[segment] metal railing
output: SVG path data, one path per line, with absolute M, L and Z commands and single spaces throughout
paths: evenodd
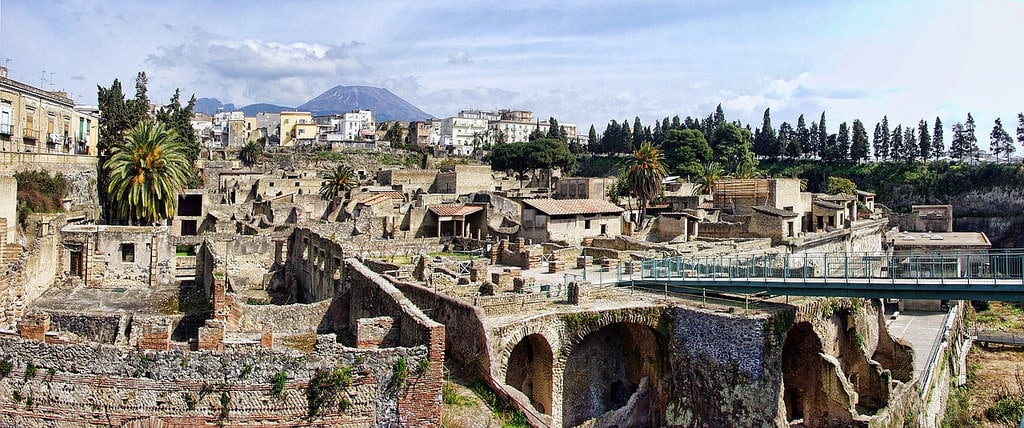
M 640 277 L 644 279 L 727 278 L 755 279 L 764 278 L 803 279 L 854 278 L 889 279 L 1021 279 L 1024 284 L 1024 251 L 993 251 L 989 252 L 935 252 L 919 254 L 909 253 L 819 253 L 699 256 L 681 256 L 643 260 Z

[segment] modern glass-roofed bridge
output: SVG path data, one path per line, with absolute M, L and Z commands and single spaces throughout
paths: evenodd
M 619 284 L 683 293 L 717 292 L 749 294 L 950 300 L 979 300 L 1024 301 L 1024 250 L 990 250 L 982 252 L 898 252 L 870 253 L 814 253 L 717 256 L 680 256 L 642 260 L 639 273 L 626 273 L 619 277 Z

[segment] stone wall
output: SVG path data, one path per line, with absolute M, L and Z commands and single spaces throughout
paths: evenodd
M 53 311 L 47 311 L 51 320 L 50 330 L 63 333 L 71 333 L 82 339 L 107 344 L 127 344 L 127 330 L 132 321 L 132 315 L 125 313 L 100 313 L 92 314 L 75 312 Z
M 198 426 L 205 425 L 248 426 L 266 424 L 277 426 L 430 426 L 407 416 L 410 407 L 407 396 L 415 394 L 431 377 L 431 373 L 418 370 L 428 351 L 426 346 L 363 350 L 338 345 L 332 334 L 319 337 L 310 354 L 282 348 L 264 349 L 257 344 L 227 344 L 223 352 L 173 350 L 141 352 L 102 344 L 51 345 L 16 338 L 0 337 L 0 354 L 14 367 L 9 375 L 0 379 L 0 425 L 32 427 L 55 426 L 123 426 L 130 422 L 158 426 Z M 351 368 L 351 384 L 327 396 L 327 401 L 315 407 L 316 415 L 309 417 L 313 409 L 304 390 L 319 370 L 333 370 L 340 367 Z M 275 395 L 273 377 L 281 373 L 287 376 L 280 393 Z M 407 369 L 404 373 L 395 369 L 401 359 Z
M 345 267 L 345 251 L 338 243 L 307 228 L 296 228 L 288 240 L 288 261 L 287 265 L 289 277 L 294 281 L 298 302 L 309 303 L 329 299 L 335 296 L 347 293 L 348 285 L 343 279 Z
M 242 305 L 242 315 L 238 323 L 238 331 L 245 332 L 259 332 L 266 326 L 272 326 L 276 332 L 310 333 L 314 332 L 327 333 L 335 330 L 333 325 L 328 318 L 328 314 L 333 302 L 329 299 L 309 304 L 271 305 L 252 305 L 246 304 Z
M 350 325 L 356 325 L 360 318 L 394 317 L 393 328 L 397 328 L 398 343 L 402 346 L 418 346 L 427 343 L 428 351 L 427 356 L 428 362 L 424 367 L 424 372 L 419 383 L 409 386 L 405 394 L 399 397 L 399 423 L 405 426 L 436 426 L 440 425 L 441 401 L 441 387 L 444 379 L 443 368 L 445 341 L 445 326 L 428 318 L 423 312 L 387 280 L 363 265 L 353 258 L 346 260 L 346 282 L 351 288 Z

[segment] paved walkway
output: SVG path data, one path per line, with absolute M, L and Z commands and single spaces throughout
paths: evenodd
M 930 358 L 930 353 L 937 340 L 945 318 L 946 312 L 901 312 L 889 325 L 889 331 L 892 336 L 901 338 L 911 343 L 915 353 L 915 377 L 920 378 Z

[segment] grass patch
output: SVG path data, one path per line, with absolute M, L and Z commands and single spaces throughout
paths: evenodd
M 461 407 L 471 406 L 472 400 L 467 397 L 460 394 L 455 384 L 446 380 L 442 386 L 442 398 L 445 405 Z
M 499 397 L 485 384 L 478 380 L 468 387 L 492 410 L 493 417 L 501 422 L 502 428 L 529 428 L 529 425 L 524 414 L 522 412 L 515 409 L 505 400 Z
M 285 346 L 305 352 L 311 352 L 314 348 L 316 341 L 316 333 L 311 333 L 309 334 L 295 335 L 282 338 L 282 342 Z
M 990 421 L 1000 423 L 1014 424 L 1020 422 L 1024 414 L 1024 397 L 1014 394 L 1007 393 L 1000 396 L 993 405 L 987 408 L 984 413 L 986 418 Z

